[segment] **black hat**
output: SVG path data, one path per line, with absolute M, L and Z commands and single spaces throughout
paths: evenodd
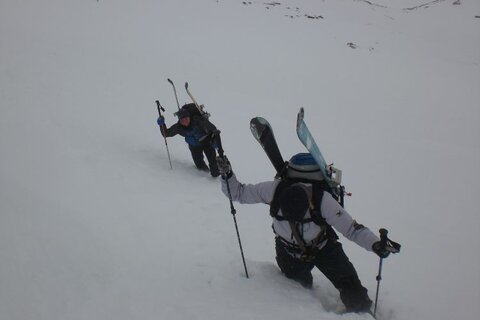
M 290 186 L 283 190 L 280 196 L 280 207 L 282 211 L 283 216 L 288 220 L 295 221 L 302 221 L 306 213 L 309 208 L 309 198 L 305 188 L 297 184 L 295 184 Z
M 177 115 L 178 119 L 182 119 L 186 117 L 189 117 L 190 115 L 188 111 L 184 109 L 180 109 L 177 113 Z

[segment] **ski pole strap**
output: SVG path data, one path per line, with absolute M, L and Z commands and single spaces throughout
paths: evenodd
M 385 249 L 392 253 L 399 253 L 400 251 L 401 246 L 400 244 L 393 241 L 389 239 L 387 239 L 387 247 L 386 245 Z

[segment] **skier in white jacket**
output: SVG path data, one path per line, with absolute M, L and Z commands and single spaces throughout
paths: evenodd
M 227 158 L 217 158 L 219 169 L 222 175 L 222 191 L 228 198 L 227 179 L 232 201 L 248 204 L 264 203 L 270 206 L 270 213 L 273 219 L 272 227 L 275 237 L 276 261 L 284 276 L 297 281 L 307 288 L 311 288 L 313 279 L 311 271 L 315 266 L 326 276 L 339 291 L 347 312 L 369 312 L 372 302 L 367 293 L 367 289 L 363 287 L 355 269 L 344 252 L 336 234 L 332 227 L 348 239 L 356 243 L 368 251 L 372 251 L 384 259 L 390 252 L 381 245 L 379 237 L 366 227 L 356 222 L 346 210 L 327 192 L 319 189 L 310 183 L 301 182 L 297 179 L 290 181 L 276 179 L 255 184 L 244 184 L 238 181 Z M 306 166 L 308 174 L 312 175 L 312 168 L 319 168 L 310 154 L 299 154 L 291 158 L 288 165 L 295 168 L 296 175 Z M 295 167 L 295 161 L 301 158 L 303 162 L 301 166 Z

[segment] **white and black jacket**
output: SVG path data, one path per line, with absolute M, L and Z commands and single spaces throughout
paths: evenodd
M 324 191 L 320 209 L 322 216 L 329 225 L 348 239 L 356 243 L 367 250 L 372 252 L 372 244 L 380 239 L 371 230 L 356 222 L 351 216 L 328 192 Z M 233 201 L 237 201 L 243 204 L 250 204 L 263 203 L 268 205 L 272 202 L 279 180 L 268 181 L 255 184 L 244 184 L 239 182 L 234 174 L 228 180 L 232 198 Z M 292 232 L 289 222 L 285 220 L 280 220 L 273 217 L 273 229 L 276 236 L 294 246 L 298 246 Z M 311 245 L 322 231 L 322 227 L 312 221 L 307 223 L 302 224 L 300 232 L 306 245 Z M 222 179 L 222 191 L 228 198 L 228 194 L 225 180 Z M 316 245 L 320 249 L 324 247 L 327 240 Z M 311 185 L 305 184 L 310 193 L 311 198 Z M 310 212 L 307 212 L 305 217 L 309 218 Z M 278 214 L 282 216 L 281 209 Z

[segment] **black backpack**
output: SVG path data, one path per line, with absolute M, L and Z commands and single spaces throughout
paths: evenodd
M 186 104 L 181 108 L 188 111 L 191 117 L 196 116 L 200 116 L 202 115 L 194 103 L 190 103 Z
M 304 218 L 299 222 L 303 224 L 313 222 L 321 227 L 325 231 L 325 236 L 331 239 L 338 239 L 337 235 L 333 228 L 329 225 L 323 217 L 321 213 L 321 205 L 324 192 L 325 191 L 322 185 L 315 182 L 311 180 L 312 188 L 312 194 L 311 205 L 309 210 L 310 214 L 310 218 Z M 280 209 L 280 196 L 285 189 L 298 182 L 294 180 L 289 179 L 285 179 L 280 181 L 276 188 L 272 202 L 270 204 L 270 215 L 274 218 L 279 221 L 288 221 L 287 217 L 280 216 L 278 213 Z
M 307 183 L 312 185 L 312 196 L 310 210 L 310 218 L 304 218 L 300 223 L 306 223 L 313 222 L 323 228 L 326 236 L 331 239 L 338 239 L 337 235 L 331 226 L 326 222 L 321 213 L 321 207 L 324 191 L 329 192 L 343 207 L 343 196 L 340 203 L 339 198 L 322 176 L 318 165 L 309 153 L 299 153 L 292 157 L 285 165 L 284 169 L 280 175 L 280 181 L 276 188 L 272 202 L 270 204 L 270 215 L 274 218 L 280 221 L 287 220 L 285 217 L 278 215 L 280 208 L 280 196 L 285 189 L 296 183 Z
M 201 112 L 196 106 L 194 103 L 190 103 L 183 105 L 179 111 L 175 112 L 174 115 L 177 116 L 177 115 L 180 111 L 180 110 L 184 110 L 188 112 L 190 117 L 194 117 L 196 116 L 203 117 L 207 119 L 209 118 L 209 113 L 205 112 L 203 109 L 203 105 L 200 106 L 200 109 L 201 107 L 203 112 Z

